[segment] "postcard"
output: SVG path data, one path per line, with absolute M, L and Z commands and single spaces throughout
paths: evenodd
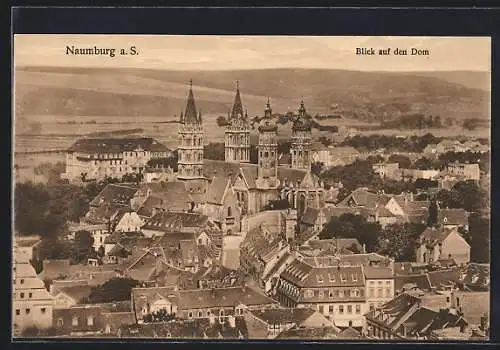
M 119 339 L 196 340 L 413 341 L 478 341 L 489 340 L 490 296 L 490 221 L 491 37 L 115 35 L 15 34 L 14 39 L 13 88 L 13 163 L 12 332 L 15 339 Z

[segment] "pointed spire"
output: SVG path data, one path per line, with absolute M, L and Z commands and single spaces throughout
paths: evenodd
M 198 123 L 198 119 L 197 115 L 196 108 L 193 91 L 192 88 L 192 80 L 190 80 L 190 86 L 186 107 L 184 118 L 184 122 L 189 123 Z
M 240 93 L 239 88 L 239 83 L 237 80 L 236 85 L 236 93 L 235 97 L 232 111 L 231 115 L 231 119 L 236 118 L 234 119 L 242 118 L 243 116 L 243 110 Z

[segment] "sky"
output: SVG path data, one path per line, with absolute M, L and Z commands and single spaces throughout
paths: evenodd
M 313 68 L 367 71 L 453 71 L 459 70 L 491 72 L 491 42 L 489 37 L 345 37 L 283 36 L 186 36 L 124 35 L 14 35 L 14 66 L 39 66 L 140 68 L 174 70 L 221 70 L 283 68 Z M 96 46 L 100 48 L 128 48 L 134 45 L 138 50 L 139 56 L 76 56 L 66 55 L 66 46 L 85 48 Z M 399 56 L 395 55 L 383 56 L 362 56 L 355 53 L 357 47 L 380 49 L 394 48 L 407 49 L 415 48 L 429 50 L 430 56 Z

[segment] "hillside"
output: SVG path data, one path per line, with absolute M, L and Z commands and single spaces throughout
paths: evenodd
M 337 112 L 356 119 L 370 121 L 390 118 L 400 113 L 417 112 L 428 114 L 438 114 L 445 118 L 489 117 L 489 93 L 484 90 L 468 87 L 457 82 L 468 81 L 463 74 L 453 82 L 453 74 L 444 75 L 440 73 L 391 73 L 304 69 L 283 69 L 228 71 L 168 71 L 141 69 L 126 69 L 18 67 L 15 72 L 15 92 L 16 116 L 56 115 L 61 116 L 163 116 L 170 120 L 183 109 L 187 92 L 187 83 L 192 77 L 197 105 L 205 115 L 225 115 L 230 108 L 233 100 L 235 81 L 239 79 L 243 102 L 250 116 L 261 115 L 267 95 L 271 97 L 273 109 L 277 112 L 295 111 L 302 97 L 310 114 Z

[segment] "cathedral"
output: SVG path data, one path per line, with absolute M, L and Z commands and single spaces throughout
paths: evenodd
M 325 188 L 316 176 L 311 173 L 310 149 L 312 138 L 311 124 L 307 116 L 304 102 L 301 101 L 298 111 L 298 117 L 293 121 L 292 132 L 291 154 L 292 162 L 291 167 L 278 165 L 278 129 L 277 120 L 273 115 L 269 97 L 265 105 L 264 113 L 257 128 L 258 134 L 258 159 L 257 164 L 250 163 L 250 125 L 247 114 L 244 110 L 240 90 L 237 83 L 233 106 L 228 118 L 228 124 L 225 129 L 225 161 L 203 159 L 203 145 L 204 134 L 201 113 L 197 113 L 192 84 L 190 86 L 185 111 L 180 117 L 177 179 L 184 182 L 188 191 L 197 202 L 193 204 L 205 214 L 219 222 L 225 233 L 239 232 L 243 230 L 245 218 L 264 210 L 270 202 L 278 200 L 288 200 L 290 208 L 297 210 L 299 220 L 307 208 L 322 208 L 325 202 Z

